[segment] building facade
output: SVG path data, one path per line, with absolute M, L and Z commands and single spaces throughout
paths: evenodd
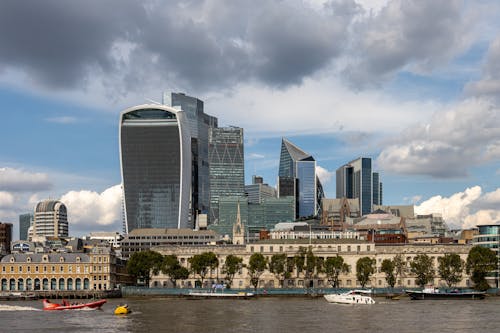
M 19 239 L 22 240 L 28 240 L 28 229 L 32 226 L 34 221 L 34 217 L 33 213 L 25 213 L 27 214 L 23 214 L 19 215 Z
M 361 214 L 364 215 L 370 213 L 373 209 L 373 205 L 382 205 L 382 200 L 383 196 L 382 189 L 382 183 L 380 180 L 380 176 L 378 173 L 372 172 L 372 162 L 371 158 L 365 158 L 361 157 L 342 166 L 336 170 L 336 198 L 357 198 L 360 203 Z
M 202 246 L 196 247 L 170 246 L 158 247 L 153 249 L 165 255 L 176 254 L 181 264 L 189 269 L 189 260 L 192 256 L 206 252 L 214 252 L 219 260 L 219 265 L 204 282 L 204 287 L 209 287 L 212 283 L 226 280 L 223 271 L 225 261 L 228 255 L 235 255 L 242 258 L 244 265 L 248 265 L 251 256 L 255 253 L 260 253 L 269 260 L 274 254 L 287 254 L 287 262 L 292 262 L 294 257 L 302 251 L 310 249 L 320 262 L 332 257 L 341 256 L 350 268 L 349 273 L 339 275 L 340 288 L 356 288 L 361 287 L 356 277 L 356 261 L 365 256 L 375 259 L 375 271 L 366 287 L 371 288 L 388 288 L 385 276 L 381 269 L 383 259 L 392 259 L 397 255 L 402 255 L 406 266 L 403 276 L 397 277 L 396 286 L 402 288 L 417 288 L 416 277 L 410 273 L 410 263 L 418 254 L 426 254 L 432 258 L 435 271 L 438 267 L 438 258 L 449 253 L 456 253 L 465 261 L 471 246 L 469 245 L 447 245 L 443 244 L 431 245 L 403 244 L 377 245 L 373 243 L 351 239 L 308 239 L 280 240 L 272 239 L 242 246 Z M 290 278 L 281 281 L 267 269 L 259 278 L 258 288 L 279 288 L 282 284 L 283 288 L 302 288 L 306 287 L 327 288 L 332 286 L 323 272 L 314 272 L 311 277 L 306 277 L 304 271 L 298 271 L 295 267 L 289 266 Z M 245 266 L 234 276 L 230 288 L 252 288 L 247 268 Z M 151 286 L 170 286 L 169 277 L 160 273 L 151 279 Z M 200 276 L 191 274 L 187 280 L 177 281 L 177 287 L 186 288 L 193 288 Z M 456 287 L 471 287 L 469 278 L 464 272 L 462 280 L 458 283 Z M 445 282 L 437 276 L 430 282 L 437 286 L 444 286 Z
M 477 226 L 478 230 L 478 234 L 473 236 L 472 245 L 477 245 L 488 248 L 496 253 L 498 259 L 498 263 L 496 271 L 489 274 L 486 278 L 490 286 L 495 286 L 498 288 L 500 284 L 499 279 L 500 281 L 500 223 L 494 223 L 496 224 L 479 225 Z
M 98 290 L 109 290 L 116 287 L 116 276 L 115 269 L 116 259 L 110 247 L 94 247 L 90 253 L 19 253 L 7 255 L 0 260 L 1 286 L 1 291 L 47 291 Z
M 219 224 L 219 199 L 223 197 L 232 196 L 236 196 L 243 197 L 245 193 L 244 176 L 244 148 L 243 129 L 238 127 L 227 127 L 223 128 L 211 128 L 209 132 L 209 161 L 210 203 L 209 224 Z
M 191 169 L 192 165 L 191 154 L 191 136 L 188 122 L 184 111 L 163 105 L 148 104 L 133 107 L 125 110 L 120 114 L 119 131 L 121 172 L 123 186 L 125 219 L 127 232 L 140 228 L 187 228 L 189 223 L 191 192 Z
M 311 155 L 305 152 L 286 139 L 282 137 L 278 179 L 278 189 L 280 197 L 287 196 L 294 196 L 296 203 L 296 217 L 309 217 L 317 215 L 320 210 L 322 196 L 318 196 L 318 188 L 322 193 L 322 188 L 316 175 L 316 161 Z
M 69 229 L 67 214 L 67 208 L 62 202 L 54 200 L 46 200 L 38 203 L 35 208 L 33 227 L 33 236 L 53 237 L 55 238 L 68 237 Z
M 3 254 L 10 253 L 12 239 L 13 225 L 10 223 L 4 223 L 0 222 L 0 255 Z
M 177 109 L 180 109 L 185 112 L 190 131 L 191 139 L 191 150 L 192 162 L 191 167 L 192 171 L 191 200 L 191 223 L 194 227 L 193 219 L 199 214 L 208 214 L 210 202 L 210 193 L 209 170 L 208 136 L 210 128 L 214 128 L 218 127 L 218 122 L 217 118 L 204 113 L 204 103 L 197 98 L 185 95 L 184 93 L 171 93 L 171 106 Z

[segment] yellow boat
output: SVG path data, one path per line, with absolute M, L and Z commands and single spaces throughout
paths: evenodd
M 126 303 L 125 305 L 121 305 L 117 306 L 115 310 L 114 309 L 114 314 L 117 315 L 122 315 L 127 314 L 131 312 Z

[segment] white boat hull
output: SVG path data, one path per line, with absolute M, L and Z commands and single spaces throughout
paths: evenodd
M 375 302 L 372 297 L 363 295 L 351 294 L 326 294 L 328 295 L 324 295 L 324 297 L 327 301 L 331 303 L 346 304 L 375 304 Z

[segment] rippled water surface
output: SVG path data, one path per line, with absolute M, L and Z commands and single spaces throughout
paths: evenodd
M 500 332 L 500 297 L 490 297 L 484 300 L 468 301 L 464 300 L 412 301 L 405 299 L 395 301 L 376 298 L 376 305 L 345 305 L 329 304 L 322 298 L 301 298 L 291 297 L 285 298 L 270 297 L 245 300 L 193 300 L 173 298 L 147 298 L 111 299 L 99 310 L 57 311 L 41 311 L 42 306 L 41 301 L 0 302 L 0 332 L 7 332 L 206 332 L 400 332 Z M 116 305 L 127 302 L 133 312 L 126 316 L 116 316 L 112 313 Z

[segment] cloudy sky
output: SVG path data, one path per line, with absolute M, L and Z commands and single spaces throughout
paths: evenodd
M 384 204 L 415 204 L 418 213 L 441 213 L 452 227 L 468 227 L 500 220 L 500 2 L 493 0 L 410 0 L 289 0 L 285 1 L 201 0 L 169 1 L 94 0 L 69 2 L 62 0 L 31 1 L 3 0 L 0 7 L 0 221 L 14 223 L 17 228 L 19 214 L 32 211 L 37 201 L 47 198 L 60 199 L 69 206 L 70 234 L 79 235 L 101 230 L 121 230 L 118 114 L 125 108 L 151 100 L 160 101 L 164 91 L 184 92 L 204 100 L 206 112 L 219 118 L 219 124 L 239 126 L 245 129 L 246 180 L 254 174 L 262 175 L 270 185 L 276 183 L 281 137 L 285 137 L 314 156 L 328 197 L 335 197 L 335 169 L 358 156 L 371 157 L 384 182 Z

